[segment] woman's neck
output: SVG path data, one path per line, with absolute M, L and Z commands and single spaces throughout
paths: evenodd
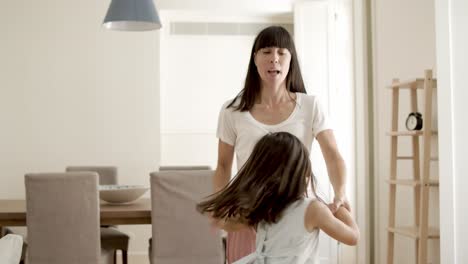
M 272 86 L 262 85 L 260 95 L 256 103 L 259 104 L 270 106 L 272 106 L 280 104 L 291 101 L 291 99 L 292 99 L 290 94 L 287 90 L 285 85 L 284 83 L 278 86 Z

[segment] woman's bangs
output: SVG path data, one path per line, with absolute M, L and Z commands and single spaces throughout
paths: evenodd
M 272 47 L 286 48 L 291 52 L 292 45 L 292 41 L 291 37 L 288 32 L 284 29 L 279 27 L 270 27 L 260 33 L 258 37 L 257 42 L 255 46 L 255 52 L 263 48 Z

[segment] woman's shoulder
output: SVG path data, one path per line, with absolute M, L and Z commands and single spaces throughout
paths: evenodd
M 224 102 L 220 110 L 222 112 L 230 114 L 234 114 L 240 111 L 237 111 L 237 107 L 239 106 L 240 102 L 239 98 L 236 97 L 228 100 Z
M 233 110 L 237 107 L 238 107 L 240 103 L 240 98 L 238 97 L 234 97 L 236 98 L 232 98 L 225 101 L 222 106 L 222 109 L 228 109 Z
M 324 107 L 319 96 L 316 95 L 298 94 L 297 99 L 297 103 L 300 107 L 301 110 L 305 115 L 310 116 L 314 119 L 317 115 L 322 116 L 324 115 Z
M 303 93 L 296 93 L 297 98 L 296 100 L 301 103 L 308 105 L 312 105 L 317 104 L 319 100 L 317 95 L 311 95 Z

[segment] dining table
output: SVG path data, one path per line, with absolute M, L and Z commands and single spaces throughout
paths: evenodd
M 148 198 L 141 198 L 133 202 L 122 204 L 113 204 L 102 201 L 100 203 L 100 225 L 140 225 L 151 224 L 151 200 Z M 26 201 L 21 199 L 12 200 L 8 199 L 0 199 L 0 231 L 3 226 L 26 226 Z

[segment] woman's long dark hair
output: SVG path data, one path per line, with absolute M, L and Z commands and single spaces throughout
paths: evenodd
M 238 98 L 240 98 L 240 103 L 235 108 L 235 110 L 248 111 L 252 108 L 256 100 L 260 94 L 261 80 L 254 61 L 254 57 L 258 50 L 268 47 L 287 48 L 291 55 L 291 59 L 289 71 L 286 78 L 286 89 L 290 92 L 294 92 L 307 93 L 305 88 L 293 39 L 287 30 L 280 26 L 271 26 L 262 30 L 257 36 L 254 42 L 252 49 L 246 77 L 244 87 L 241 91 L 226 108 L 228 108 L 234 105 Z
M 298 138 L 287 132 L 279 132 L 265 135 L 255 146 L 252 154 L 233 180 L 222 190 L 208 197 L 208 200 L 202 202 L 197 205 L 197 210 L 202 213 L 208 213 L 218 219 L 231 219 L 255 227 L 259 222 L 275 223 L 280 219 L 284 210 L 294 202 L 307 197 L 307 187 L 310 180 L 315 195 L 315 184 L 308 152 L 306 148 Z

